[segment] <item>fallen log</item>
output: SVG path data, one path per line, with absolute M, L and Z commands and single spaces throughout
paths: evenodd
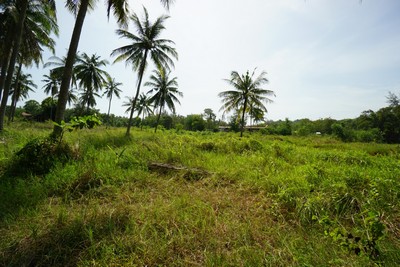
M 151 171 L 157 172 L 161 174 L 167 174 L 173 172 L 179 172 L 183 173 L 183 178 L 187 180 L 199 180 L 204 178 L 210 175 L 211 174 L 207 171 L 201 169 L 195 168 L 191 168 L 183 166 L 178 166 L 164 163 L 152 162 L 148 164 L 148 169 Z

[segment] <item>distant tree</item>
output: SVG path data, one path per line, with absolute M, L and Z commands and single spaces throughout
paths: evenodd
M 124 101 L 122 106 L 125 107 L 127 107 L 127 110 L 126 108 L 125 113 L 128 113 L 132 111 L 133 107 L 134 98 L 132 97 L 126 97 L 128 96 L 124 97 L 128 100 Z
M 279 134 L 284 135 L 291 135 L 292 133 L 292 122 L 287 118 L 285 118 L 285 122 L 284 123 L 280 125 L 279 130 Z
M 21 71 L 17 73 L 17 74 L 14 78 L 13 86 L 11 89 L 10 95 L 12 96 L 11 110 L 10 111 L 9 117 L 9 121 L 13 121 L 18 101 L 28 98 L 29 94 L 29 91 L 34 92 L 37 87 L 37 85 L 33 82 L 31 74 L 25 74 Z
M 316 132 L 314 124 L 310 119 L 305 118 L 305 119 L 296 120 L 292 125 L 292 130 L 294 134 L 301 136 L 306 136 L 311 134 L 315 134 Z
M 378 127 L 378 120 L 377 116 L 375 112 L 371 110 L 366 110 L 368 111 L 363 111 L 359 117 L 354 120 L 355 126 L 356 129 L 361 130 L 367 130 Z
M 59 85 L 58 87 L 60 87 L 64 70 L 65 70 L 66 58 L 67 57 L 62 57 L 62 58 L 55 56 L 53 56 L 48 59 L 48 61 L 43 65 L 45 68 L 50 67 L 54 67 L 50 69 L 50 74 L 51 78 L 57 80 L 57 81 Z M 79 57 L 79 55 L 75 55 L 75 56 L 72 73 L 71 76 L 71 81 L 70 88 L 76 88 L 77 86 L 76 77 L 76 73 L 75 68 L 77 60 Z
M 60 58 L 56 56 L 49 57 L 49 61 L 44 64 L 44 67 L 54 67 L 50 71 L 50 75 L 45 75 L 46 80 L 42 80 L 45 84 L 46 89 L 48 92 L 44 91 L 48 94 L 51 89 L 53 97 L 58 97 L 59 93 L 59 89 L 61 85 L 62 78 L 65 68 L 66 61 L 66 57 Z M 75 89 L 77 88 L 76 72 L 74 67 L 71 75 L 71 83 L 67 95 L 67 104 L 70 106 L 78 100 L 78 98 L 75 93 L 76 93 Z M 57 83 L 57 94 L 53 95 L 55 89 L 53 86 Z M 77 61 L 78 55 L 76 55 L 75 60 L 74 66 L 75 67 Z
M 45 79 L 41 81 L 45 83 L 43 87 L 46 94 L 50 94 L 51 98 L 53 99 L 57 96 L 59 87 L 59 81 L 54 73 L 49 72 L 51 73 L 48 75 L 44 75 L 44 77 Z M 51 110 L 51 114 L 50 117 L 53 118 L 53 110 Z
M 190 114 L 192 115 L 187 115 L 185 119 L 185 129 L 191 131 L 202 131 L 205 129 L 206 125 L 206 121 L 204 120 L 202 115 L 198 114 Z
M 51 97 L 46 97 L 41 103 L 41 111 L 42 109 L 41 120 L 44 121 L 51 119 L 49 120 L 54 120 L 54 115 L 55 115 L 53 111 L 54 111 L 57 105 L 57 100 L 56 100 Z
M 171 114 L 172 119 L 173 119 L 172 123 L 172 127 L 178 130 L 180 130 L 184 129 L 185 121 L 185 116 L 176 114 Z
M 241 129 L 240 124 L 240 112 L 239 110 L 235 110 L 233 113 L 233 115 L 229 117 L 228 126 L 230 127 L 230 131 L 236 132 L 240 132 Z
M 178 97 L 182 97 L 183 93 L 178 90 L 178 85 L 177 78 L 175 77 L 171 79 L 169 77 L 170 72 L 166 72 L 165 68 L 159 67 L 158 70 L 153 71 L 153 73 L 150 77 L 150 81 L 146 82 L 144 86 L 152 87 L 147 94 L 153 94 L 148 101 L 154 105 L 154 109 L 159 108 L 156 127 L 154 128 L 156 133 L 161 114 L 164 110 L 166 106 L 174 115 L 175 111 L 175 103 L 180 104 Z
M 26 113 L 30 114 L 34 116 L 41 114 L 42 110 L 41 106 L 39 102 L 35 100 L 30 100 L 26 101 L 23 107 L 26 112 Z
M 172 116 L 165 112 L 161 115 L 161 118 L 159 122 L 164 128 L 169 130 L 170 129 L 173 127 L 173 120 Z
M 137 111 L 137 115 L 139 118 L 141 114 L 142 115 L 141 122 L 141 129 L 143 128 L 143 124 L 145 116 L 147 116 L 151 114 L 153 114 L 153 108 L 152 104 L 149 100 L 149 98 L 145 95 L 147 94 L 142 93 L 139 98 L 138 101 L 136 109 Z
M 132 108 L 130 111 L 129 121 L 131 122 L 133 117 L 133 113 L 135 110 L 137 101 L 140 93 L 140 89 L 144 73 L 147 65 L 148 57 L 154 62 L 157 67 L 162 67 L 168 70 L 175 65 L 171 57 L 177 59 L 178 55 L 174 47 L 169 46 L 175 42 L 165 39 L 160 39 L 160 34 L 165 29 L 164 22 L 170 17 L 165 15 L 158 17 L 154 23 L 150 22 L 147 10 L 144 7 L 144 17 L 142 21 L 135 13 L 130 17 L 137 31 L 137 35 L 123 29 L 116 30 L 118 36 L 127 39 L 132 43 L 116 49 L 111 53 L 112 57 L 118 55 L 115 61 L 116 62 L 125 60 L 126 64 L 132 64 L 134 70 L 138 72 L 138 79 L 136 93 L 132 101 Z M 128 123 L 126 135 L 130 134 L 131 123 Z
M 249 107 L 249 111 L 248 111 L 250 119 L 250 121 L 251 125 L 255 123 L 256 123 L 264 121 L 264 117 L 265 113 L 263 109 L 253 105 L 253 103 L 250 103 Z
M 107 80 L 111 76 L 104 70 L 100 67 L 104 67 L 108 64 L 108 60 L 100 60 L 100 57 L 95 54 L 89 57 L 85 52 L 77 59 L 77 63 L 75 67 L 77 81 L 79 82 L 79 86 L 83 89 L 80 99 L 82 104 L 86 105 L 88 112 L 90 107 L 94 107 L 96 105 L 96 101 L 95 97 L 100 97 L 99 92 L 104 86 Z
M 337 122 L 335 119 L 329 118 L 325 118 L 323 119 L 319 119 L 315 121 L 314 120 L 315 131 L 321 132 L 323 134 L 332 134 L 332 125 Z
M 382 108 L 376 112 L 377 119 L 378 123 L 378 126 L 382 133 L 383 139 L 385 142 L 390 143 L 400 143 L 400 106 L 396 106 L 394 107 L 386 107 Z
M 44 75 L 44 78 L 46 78 L 41 81 L 44 82 L 44 86 L 42 87 L 47 95 L 49 94 L 54 98 L 58 93 L 59 86 L 59 82 L 57 78 L 53 75 L 50 72 L 50 75 Z
M 287 136 L 292 134 L 292 123 L 287 117 L 284 121 L 280 120 L 272 122 L 273 121 L 268 122 L 268 127 L 264 130 L 265 132 L 270 134 Z
M 245 114 L 249 112 L 249 106 L 251 105 L 255 108 L 259 108 L 264 112 L 268 112 L 264 104 L 265 103 L 269 103 L 273 101 L 266 96 L 273 96 L 274 92 L 270 90 L 262 89 L 260 86 L 269 82 L 266 77 L 265 79 L 266 72 L 262 72 L 258 77 L 254 78 L 255 69 L 251 75 L 248 70 L 245 75 L 241 75 L 235 71 L 231 71 L 231 79 L 224 79 L 235 89 L 233 90 L 224 91 L 218 94 L 222 99 L 223 105 L 220 110 L 227 112 L 238 110 L 242 111 L 241 112 L 241 133 L 240 135 L 242 138 L 245 124 Z
M 211 108 L 207 108 L 204 110 L 203 117 L 205 118 L 206 122 L 206 128 L 209 130 L 213 130 L 215 127 L 215 122 L 216 116 L 212 109 Z
M 387 103 L 388 103 L 390 107 L 395 107 L 400 105 L 400 98 L 395 94 L 391 92 L 388 93 L 390 94 L 386 97 L 387 99 Z
M 108 77 L 105 86 L 105 93 L 104 91 L 103 96 L 106 95 L 106 96 L 109 100 L 109 104 L 107 116 L 108 125 L 110 125 L 110 120 L 109 115 L 110 117 L 110 111 L 112 99 L 114 95 L 118 98 L 120 98 L 120 93 L 123 91 L 118 87 L 122 85 L 122 83 L 116 82 L 114 78 Z
M 70 104 L 76 103 L 78 100 L 78 98 L 76 94 L 75 95 L 75 90 L 72 88 L 70 88 L 69 92 L 68 90 L 67 98 L 67 102 L 70 107 L 72 105 Z M 58 94 L 57 95 L 58 97 Z

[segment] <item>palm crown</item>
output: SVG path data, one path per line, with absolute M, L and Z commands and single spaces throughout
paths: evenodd
M 268 83 L 266 76 L 265 78 L 266 73 L 264 71 L 258 76 L 254 79 L 255 69 L 251 75 L 248 70 L 245 75 L 240 75 L 238 72 L 234 71 L 231 72 L 231 79 L 224 79 L 229 84 L 235 89 L 221 92 L 218 96 L 222 98 L 223 105 L 220 110 L 223 110 L 224 112 L 237 111 L 241 111 L 241 135 L 242 137 L 245 121 L 245 113 L 250 111 L 249 108 L 256 109 L 263 112 L 268 112 L 264 104 L 265 103 L 269 103 L 273 101 L 267 96 L 275 95 L 273 91 L 261 88 L 262 85 Z
M 112 99 L 114 95 L 118 98 L 120 98 L 120 93 L 123 91 L 118 87 L 122 85 L 122 83 L 116 81 L 114 78 L 108 77 L 105 86 L 105 93 L 104 91 L 103 96 L 105 95 L 109 100 L 109 104 L 107 116 L 108 120 L 111 118 L 109 118 L 110 112 Z
M 166 105 L 174 114 L 175 112 L 175 102 L 179 104 L 180 103 L 177 97 L 178 96 L 182 97 L 183 96 L 182 92 L 178 91 L 178 85 L 177 78 L 175 77 L 171 79 L 169 77 L 170 72 L 168 72 L 163 68 L 158 68 L 158 70 L 153 71 L 153 73 L 150 77 L 150 81 L 145 83 L 145 86 L 151 87 L 148 94 L 154 93 L 148 101 L 153 104 L 155 108 L 159 107 L 159 111 L 157 120 L 157 124 L 155 130 L 156 131 L 161 114 Z
M 132 100 L 132 107 L 129 119 L 127 131 L 127 135 L 129 135 L 133 114 L 135 110 L 136 103 L 140 93 L 140 88 L 144 73 L 145 70 L 148 63 L 147 61 L 149 57 L 157 67 L 163 67 L 169 70 L 174 66 L 173 58 L 177 59 L 178 55 L 175 48 L 171 47 L 174 43 L 173 41 L 160 38 L 161 32 L 165 29 L 164 22 L 170 17 L 165 15 L 157 18 L 154 23 L 150 22 L 147 10 L 144 7 L 144 16 L 142 20 L 134 13 L 130 18 L 136 29 L 136 34 L 135 34 L 123 29 L 118 29 L 116 32 L 119 37 L 128 39 L 131 43 L 116 49 L 110 54 L 117 57 L 114 62 L 125 61 L 126 64 L 131 64 L 134 70 L 138 72 L 139 79 L 135 96 Z M 166 3 L 170 1 L 162 1 Z
M 87 110 L 90 108 L 88 107 L 96 105 L 95 97 L 101 96 L 98 93 L 103 87 L 105 85 L 109 75 L 106 71 L 100 68 L 107 65 L 108 61 L 104 60 L 100 60 L 100 56 L 95 55 L 95 54 L 90 57 L 84 52 L 77 60 L 77 64 L 75 68 L 76 72 L 76 77 L 79 82 L 79 86 L 84 90 L 81 96 L 81 101 L 87 105 Z

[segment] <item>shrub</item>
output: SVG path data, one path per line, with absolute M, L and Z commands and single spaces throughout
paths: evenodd
M 367 130 L 359 130 L 355 132 L 355 136 L 357 141 L 362 142 L 382 142 L 383 139 L 382 134 L 379 129 L 375 128 Z
M 30 174 L 37 175 L 43 175 L 47 173 L 58 163 L 64 164 L 71 159 L 76 157 L 76 153 L 66 142 L 58 142 L 51 138 L 46 138 L 42 139 L 38 138 L 30 141 L 20 150 L 16 153 L 11 165 L 10 170 L 12 174 L 22 176 Z
M 352 130 L 343 126 L 343 125 L 339 123 L 335 123 L 333 124 L 332 124 L 331 128 L 333 135 L 334 135 L 344 142 L 350 142 L 354 140 L 353 132 Z

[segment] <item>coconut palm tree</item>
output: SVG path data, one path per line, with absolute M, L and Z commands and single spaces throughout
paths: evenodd
M 29 90 L 30 91 L 34 92 L 37 87 L 37 85 L 32 81 L 32 77 L 31 74 L 25 74 L 21 71 L 19 71 L 17 75 L 14 76 L 14 80 L 12 90 L 11 89 L 10 94 L 12 97 L 11 110 L 9 116 L 9 121 L 13 121 L 16 107 L 19 100 L 22 100 L 28 98 L 29 94 Z
M 56 56 L 53 56 L 48 59 L 48 61 L 42 66 L 46 68 L 49 67 L 53 67 L 50 71 L 50 75 L 55 77 L 55 79 L 57 79 L 59 84 L 61 84 L 61 82 L 66 63 L 66 58 L 65 56 L 61 58 Z M 72 72 L 70 88 L 75 87 L 76 89 L 77 85 L 76 78 L 76 73 L 75 68 L 77 60 L 79 57 L 79 55 L 76 55 L 75 58 L 74 67 Z
M 142 115 L 141 122 L 141 130 L 143 127 L 143 123 L 145 116 L 152 114 L 153 114 L 153 108 L 152 104 L 149 100 L 149 98 L 145 95 L 147 94 L 142 93 L 139 98 L 137 102 L 136 109 L 137 113 L 137 117 L 141 117 L 139 116 Z
M 39 0 L 37 5 L 41 6 L 39 9 L 38 7 L 32 8 L 28 8 L 24 27 L 23 38 L 20 49 L 20 56 L 24 65 L 28 66 L 35 62 L 37 68 L 42 61 L 43 48 L 47 48 L 53 53 L 55 53 L 55 47 L 56 43 L 52 36 L 54 34 L 58 37 L 59 30 L 56 17 L 55 12 L 49 5 L 43 5 Z
M 76 94 L 75 93 L 76 91 L 72 88 L 70 88 L 68 92 L 67 98 L 67 102 L 68 106 L 71 106 L 71 104 L 76 103 L 78 100 L 78 98 Z M 57 96 L 58 98 L 58 93 Z
M 82 106 L 86 106 L 86 111 L 88 114 L 90 109 L 92 106 L 92 108 L 96 106 L 97 102 L 96 101 L 96 97 L 102 97 L 94 90 L 89 88 L 85 90 L 80 94 L 79 101 L 80 101 Z
M 75 55 L 76 55 L 81 33 L 85 18 L 88 9 L 93 8 L 94 0 L 66 0 L 66 6 L 76 15 L 76 19 L 68 51 L 66 63 L 61 84 L 59 98 L 56 115 L 56 122 L 60 123 L 63 119 L 66 107 L 70 83 Z M 111 11 L 117 19 L 118 24 L 122 26 L 126 26 L 129 12 L 128 0 L 106 0 L 108 18 L 111 12 Z M 62 133 L 62 129 L 56 125 L 53 131 L 53 136 L 58 136 Z M 170 4 L 174 0 L 161 0 L 161 3 L 168 8 Z
M 150 81 L 146 82 L 145 85 L 151 87 L 148 93 L 149 94 L 155 93 L 150 97 L 149 102 L 154 105 L 154 109 L 159 108 L 159 111 L 156 124 L 155 131 L 156 133 L 161 114 L 166 106 L 175 114 L 175 102 L 180 104 L 177 96 L 183 97 L 183 93 L 177 90 L 178 85 L 177 78 L 175 77 L 171 79 L 169 77 L 170 72 L 168 72 L 163 68 L 160 67 L 158 70 L 153 71 L 153 73 L 150 77 Z
M 95 54 L 90 57 L 85 53 L 84 53 L 77 59 L 77 63 L 75 67 L 76 77 L 79 82 L 79 86 L 83 89 L 83 93 L 81 95 L 81 100 L 84 105 L 85 103 L 87 107 L 87 111 L 89 111 L 89 107 L 92 107 L 96 105 L 95 97 L 101 97 L 98 93 L 103 87 L 107 80 L 111 76 L 104 70 L 100 67 L 104 67 L 108 64 L 108 60 L 100 60 L 100 57 Z
M 42 47 L 46 47 L 53 48 L 55 43 L 52 38 L 49 37 L 51 33 L 58 33 L 55 11 L 55 0 L 21 0 L 19 1 L 2 1 L 0 4 L 1 11 L 14 10 L 15 12 L 11 14 L 11 19 L 6 20 L 7 24 L 2 28 L 7 32 L 2 32 L 7 37 L 3 46 L 5 50 L 2 53 L 2 61 L 0 83 L 0 91 L 3 95 L 2 96 L 0 108 L 0 132 L 4 127 L 4 119 L 7 102 L 11 87 L 14 74 L 15 66 L 19 56 L 19 61 L 26 65 L 33 61 L 38 63 L 42 52 Z
M 109 121 L 110 117 L 110 111 L 112 99 L 114 95 L 118 98 L 120 98 L 120 93 L 123 91 L 117 87 L 122 86 L 122 83 L 116 82 L 114 78 L 108 77 L 107 81 L 105 85 L 105 93 L 104 91 L 103 96 L 106 95 L 106 96 L 109 100 L 109 105 L 108 109 L 107 118 Z M 110 124 L 110 120 L 108 123 Z
M 254 125 L 253 124 L 264 120 L 264 117 L 265 113 L 263 109 L 258 107 L 253 104 L 255 103 L 250 103 L 249 105 L 248 112 L 250 119 L 250 125 Z
M 45 79 L 42 80 L 43 83 L 44 81 L 44 86 L 42 87 L 47 95 L 50 94 L 53 99 L 58 93 L 59 84 L 59 80 L 53 75 L 50 72 L 50 75 L 43 75 Z
M 125 113 L 127 113 L 131 112 L 131 111 L 133 107 L 133 105 L 134 97 L 130 97 L 126 96 L 125 98 L 128 100 L 124 101 L 122 106 L 124 107 L 128 107 L 127 108 L 125 111 Z
M 3 34 L 8 38 L 3 40 L 5 40 L 4 48 L 3 57 L 6 61 L 3 61 L 2 69 L 4 70 L 4 76 L 1 77 L 0 90 L 3 94 L 3 100 L 5 94 L 6 96 L 5 102 L 7 100 L 13 77 L 18 55 L 23 33 L 26 16 L 27 11 L 29 7 L 29 3 L 28 0 L 23 0 L 18 2 L 10 1 L 4 1 L 0 3 L 1 10 L 4 11 L 3 15 L 8 16 L 3 18 L 6 23 L 2 30 L 4 31 Z M 4 119 L 4 115 L 0 114 L 0 118 L 2 116 Z
M 50 75 L 44 75 L 44 77 L 45 79 L 41 81 L 45 83 L 43 87 L 44 91 L 47 95 L 50 94 L 51 96 L 52 101 L 54 101 L 54 98 L 57 96 L 59 87 L 59 81 L 56 76 L 55 74 L 50 71 Z M 50 114 L 50 118 L 53 118 L 53 108 L 51 105 Z
M 61 84 L 63 73 L 65 69 L 66 61 L 66 57 L 62 57 L 62 58 L 55 56 L 49 57 L 49 61 L 44 64 L 44 67 L 53 67 L 50 71 L 50 76 L 57 80 L 58 84 L 59 84 L 58 89 L 59 89 Z M 71 79 L 71 83 L 68 91 L 67 98 L 67 103 L 70 107 L 71 103 L 75 103 L 78 99 L 75 93 L 75 89 L 77 88 L 77 84 L 76 73 L 75 68 L 73 68 Z M 77 60 L 80 56 L 76 54 L 74 66 L 76 65 Z M 57 96 L 58 98 L 59 91 L 57 92 Z
M 227 112 L 239 110 L 241 111 L 241 132 L 240 136 L 242 137 L 245 123 L 245 116 L 246 112 L 249 112 L 249 108 L 250 104 L 266 112 L 268 111 L 263 103 L 270 103 L 273 101 L 267 96 L 273 96 L 274 92 L 270 90 L 262 89 L 260 86 L 267 83 L 266 72 L 261 72 L 261 74 L 254 79 L 255 69 L 251 75 L 248 70 L 245 75 L 241 75 L 235 71 L 231 71 L 231 79 L 225 79 L 226 82 L 233 87 L 233 90 L 223 91 L 217 95 L 222 98 L 223 105 L 220 110 Z
M 133 108 L 131 110 L 126 135 L 129 136 L 131 124 L 136 103 L 140 93 L 140 89 L 143 77 L 149 58 L 154 62 L 156 66 L 162 66 L 169 70 L 171 66 L 175 66 L 171 57 L 177 59 L 178 55 L 174 47 L 169 46 L 175 43 L 174 42 L 166 39 L 160 39 L 160 34 L 165 29 L 164 22 L 170 17 L 165 15 L 157 18 L 154 23 L 150 22 L 147 10 L 144 7 L 144 16 L 142 20 L 135 13 L 130 17 L 136 29 L 137 34 L 132 33 L 123 29 L 118 29 L 116 32 L 119 37 L 128 39 L 131 43 L 114 50 L 110 55 L 118 57 L 114 60 L 117 62 L 125 60 L 126 64 L 131 64 L 134 70 L 138 72 L 138 82 L 135 96 L 132 103 Z
M 23 27 L 23 37 L 20 46 L 16 51 L 18 51 L 16 63 L 23 62 L 24 65 L 30 65 L 33 63 L 39 64 L 42 59 L 43 46 L 49 49 L 54 53 L 55 42 L 50 35 L 53 33 L 58 37 L 58 30 L 57 19 L 53 7 L 44 1 L 30 1 L 26 12 L 26 16 Z M 22 3 L 14 0 L 8 0 L 0 3 L 3 12 L 0 12 L 0 66 L 1 70 L 0 81 L 0 92 L 3 88 L 6 75 L 11 54 L 14 48 L 12 38 L 15 33 L 15 28 L 16 22 L 19 17 L 19 5 Z

